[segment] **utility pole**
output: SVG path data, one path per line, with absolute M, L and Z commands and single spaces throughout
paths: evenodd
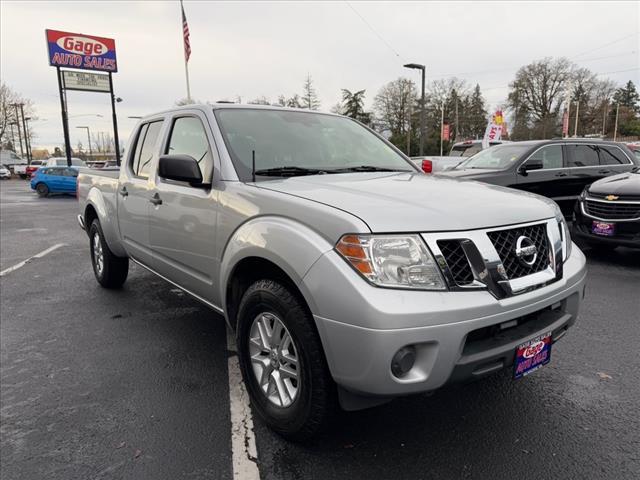
M 603 119 L 602 134 L 603 138 L 606 134 L 606 117 L 608 113 L 608 103 L 609 102 L 605 101 L 603 109 Z
M 579 101 L 580 100 L 576 101 L 576 117 L 574 127 L 574 138 L 577 137 L 578 120 L 579 116 L 579 105 L 580 107 Z
M 24 152 L 22 143 L 22 139 L 20 125 L 20 120 L 18 110 L 18 105 L 19 104 L 15 103 L 10 105 L 14 107 L 16 120 L 15 122 L 18 130 L 18 135 L 20 146 L 21 157 L 24 157 Z
M 440 156 L 443 156 L 443 137 L 444 129 L 443 131 L 444 113 L 444 109 L 445 103 L 443 99 L 441 107 L 441 120 L 440 141 Z
M 29 165 L 31 163 L 31 159 L 29 143 L 29 135 L 27 127 L 26 120 L 24 114 L 24 108 L 23 110 L 24 104 L 22 103 L 19 104 L 22 118 L 23 128 L 25 139 L 25 146 L 27 157 L 27 161 Z
M 31 117 L 27 117 L 23 120 L 25 120 L 25 141 L 29 159 L 30 164 L 33 159 L 32 150 L 30 140 L 30 135 L 29 120 L 31 120 Z
M 15 153 L 15 139 L 13 127 L 14 123 L 12 121 L 9 125 L 11 134 L 11 139 L 12 147 Z
M 407 110 L 408 112 L 408 117 L 407 138 L 407 156 L 410 156 L 410 150 L 411 130 L 411 113 L 412 115 L 411 109 L 411 105 L 409 105 Z
M 458 97 L 456 94 L 455 113 L 455 125 L 456 123 L 455 132 L 455 142 L 459 141 L 459 125 L 458 106 Z
M 617 137 L 618 122 L 619 112 L 619 108 L 620 104 L 618 103 L 616 107 L 615 125 L 614 128 L 614 136 L 613 140 L 616 141 Z

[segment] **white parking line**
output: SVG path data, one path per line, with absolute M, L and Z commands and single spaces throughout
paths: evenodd
M 227 347 L 230 354 L 228 358 L 228 369 L 230 404 L 233 476 L 234 480 L 259 480 L 260 476 L 257 464 L 258 459 L 251 411 L 248 396 L 243 381 L 238 361 L 235 340 L 232 332 L 228 328 L 227 333 Z
M 0 278 L 22 267 L 28 263 L 35 259 L 40 258 L 48 254 L 61 247 L 65 246 L 67 245 L 63 243 L 59 243 L 61 244 L 56 244 L 37 254 L 32 256 L 21 262 L 0 272 Z

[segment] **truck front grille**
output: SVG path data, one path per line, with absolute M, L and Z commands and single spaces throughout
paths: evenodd
M 508 278 L 513 279 L 518 278 L 538 272 L 546 269 L 549 264 L 549 248 L 546 231 L 546 225 L 540 224 L 497 231 L 487 233 L 497 252 L 503 264 Z M 521 236 L 525 236 L 529 238 L 537 248 L 537 255 L 535 261 L 531 266 L 527 265 L 516 256 L 516 245 L 518 240 Z
M 473 274 L 470 265 L 459 240 L 439 240 L 437 243 L 441 251 L 456 284 L 460 286 L 470 285 L 474 280 Z
M 607 220 L 631 220 L 640 218 L 640 203 L 636 204 L 632 203 L 622 203 L 614 201 L 610 202 L 594 201 L 588 199 L 584 201 L 585 212 L 591 216 Z

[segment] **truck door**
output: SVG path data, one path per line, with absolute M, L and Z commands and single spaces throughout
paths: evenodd
M 152 161 L 157 151 L 157 146 L 163 121 L 159 120 L 142 124 L 137 134 L 136 140 L 132 147 L 126 163 L 120 167 L 125 170 L 121 172 L 117 195 L 118 209 L 118 219 L 121 237 L 128 254 L 134 259 L 151 268 L 152 268 L 152 252 L 149 246 L 149 229 L 148 221 L 151 193 L 149 174 Z
M 219 268 L 219 261 L 216 257 L 215 241 L 218 210 L 217 200 L 218 196 L 214 180 L 214 142 L 210 135 L 206 117 L 199 110 L 178 112 L 172 119 L 168 135 L 161 154 L 179 154 L 188 155 L 198 161 L 203 181 L 210 186 L 205 187 L 192 186 L 187 183 L 170 180 L 155 176 L 155 189 L 151 193 L 156 200 L 156 204 L 150 207 L 149 222 L 150 240 L 154 258 L 154 268 L 157 272 L 193 293 L 212 303 L 217 304 L 215 282 Z

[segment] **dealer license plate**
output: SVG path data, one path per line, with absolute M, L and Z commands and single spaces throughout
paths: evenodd
M 607 236 L 613 236 L 615 231 L 615 223 L 603 222 L 597 221 L 593 221 L 592 226 L 592 233 L 596 235 Z
M 518 346 L 516 350 L 516 356 L 514 368 L 514 378 L 518 379 L 531 373 L 550 362 L 551 354 L 552 338 L 550 332 L 533 339 Z

